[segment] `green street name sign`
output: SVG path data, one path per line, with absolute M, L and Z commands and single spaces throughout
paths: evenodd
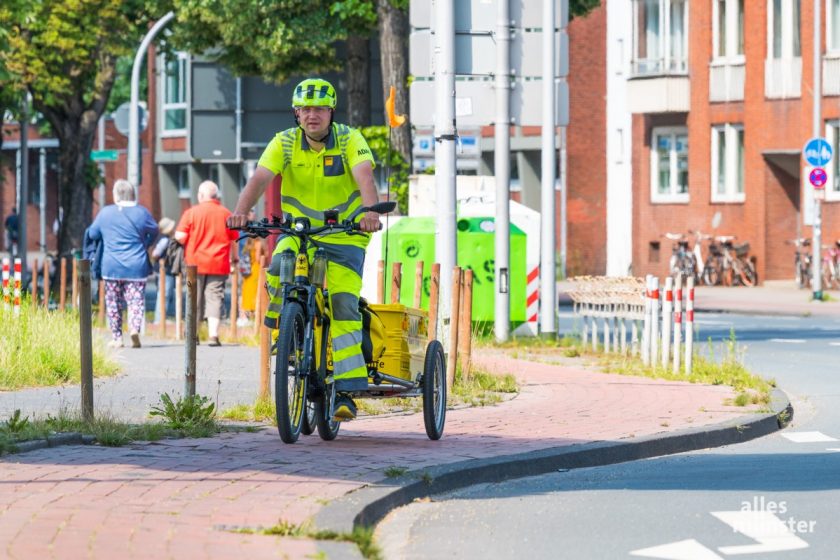
M 105 161 L 116 161 L 120 158 L 117 150 L 91 150 L 91 157 L 92 161 L 100 162 Z

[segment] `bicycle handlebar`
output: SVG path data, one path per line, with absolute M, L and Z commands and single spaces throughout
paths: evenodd
M 306 227 L 304 221 L 285 219 L 281 222 L 276 216 L 271 223 L 266 218 L 258 222 L 248 222 L 243 226 L 229 229 L 243 231 L 247 236 L 264 238 L 274 233 L 283 233 L 300 236 L 313 236 L 321 234 L 348 233 L 361 232 L 360 224 L 354 221 L 356 217 L 364 212 L 372 211 L 381 214 L 389 213 L 395 209 L 397 202 L 389 201 L 375 204 L 369 207 L 362 206 L 356 209 L 353 213 L 340 223 L 336 221 L 317 227 Z M 382 229 L 381 222 L 378 229 Z

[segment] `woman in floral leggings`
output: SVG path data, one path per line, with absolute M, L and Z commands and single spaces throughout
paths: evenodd
M 122 312 L 127 309 L 129 326 L 131 334 L 138 333 L 138 340 L 143 324 L 145 313 L 145 281 L 117 280 L 105 280 L 105 301 L 107 317 L 113 340 L 122 342 Z
M 154 242 L 158 234 L 158 226 L 147 209 L 137 204 L 135 189 L 128 181 L 119 180 L 114 183 L 113 194 L 115 204 L 106 206 L 100 211 L 87 233 L 92 240 L 103 239 L 103 248 L 101 270 L 105 286 L 105 305 L 112 337 L 111 347 L 123 347 L 122 322 L 122 311 L 127 309 L 132 347 L 141 347 L 140 339 L 145 313 L 145 290 L 146 278 L 152 272 L 146 251 Z

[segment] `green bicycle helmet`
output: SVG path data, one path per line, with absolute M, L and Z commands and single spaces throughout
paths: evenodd
M 293 95 L 292 104 L 292 108 L 303 107 L 328 107 L 335 110 L 337 103 L 336 91 L 332 85 L 326 80 L 315 78 L 310 78 L 302 81 L 295 87 Z

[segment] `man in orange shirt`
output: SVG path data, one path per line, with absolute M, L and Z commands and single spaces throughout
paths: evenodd
M 187 210 L 182 217 L 175 234 L 175 239 L 185 246 L 185 258 L 187 265 L 197 265 L 198 313 L 199 322 L 206 316 L 208 322 L 209 346 L 220 346 L 218 330 L 224 307 L 225 284 L 232 267 L 239 260 L 235 241 L 239 232 L 227 229 L 226 220 L 232 213 L 220 203 L 218 186 L 213 181 L 203 181 L 198 188 L 198 204 Z

